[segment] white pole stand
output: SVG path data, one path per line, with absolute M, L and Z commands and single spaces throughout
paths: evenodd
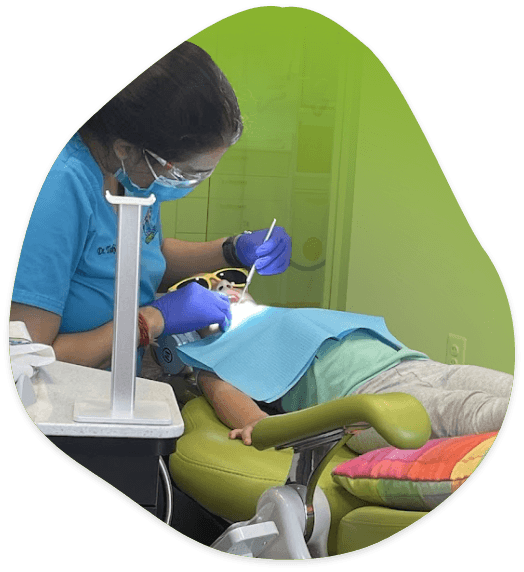
M 171 423 L 171 416 L 168 404 L 161 401 L 140 401 L 135 404 L 138 316 L 140 275 L 141 232 L 142 207 L 152 205 L 156 199 L 154 195 L 144 198 L 113 196 L 106 190 L 106 200 L 117 207 L 118 222 L 115 283 L 114 326 L 111 379 L 111 394 L 109 400 L 94 400 L 75 403 L 73 417 L 76 422 L 140 424 L 147 425 L 166 425 Z

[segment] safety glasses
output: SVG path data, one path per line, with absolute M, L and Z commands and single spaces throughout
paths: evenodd
M 226 280 L 238 287 L 245 286 L 248 273 L 248 270 L 239 268 L 225 268 L 215 272 L 185 279 L 177 283 L 170 288 L 169 291 L 173 291 L 178 290 L 194 282 L 208 289 L 212 289 L 212 285 L 211 278 L 219 281 Z
M 149 150 L 145 149 L 144 157 L 149 168 L 156 180 L 163 178 L 176 182 L 177 186 L 182 187 L 194 187 L 210 176 L 214 169 L 204 172 L 186 175 L 179 169 L 169 162 Z M 167 170 L 169 177 L 160 177 L 156 174 L 149 161 L 145 152 L 151 156 Z

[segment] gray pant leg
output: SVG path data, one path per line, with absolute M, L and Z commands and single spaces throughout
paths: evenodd
M 473 366 L 450 366 L 429 360 L 408 360 L 368 381 L 354 393 L 359 394 L 375 394 L 389 392 L 401 392 L 409 394 L 418 399 L 426 409 L 430 418 L 432 429 L 431 438 L 454 436 L 494 431 L 499 430 L 508 407 L 512 378 L 507 374 Z M 386 445 L 384 440 L 373 430 L 368 430 L 351 439 L 349 446 L 358 452 L 362 452 Z M 494 388 L 496 394 L 503 393 L 503 397 L 484 390 Z
M 494 396 L 500 397 L 504 397 L 509 399 L 513 382 L 513 376 L 506 373 L 486 368 L 473 365 L 449 365 L 443 364 L 429 360 L 428 366 L 429 374 L 437 376 L 436 386 L 451 390 L 455 389 L 464 390 L 481 391 Z M 422 362 L 417 369 L 421 370 Z

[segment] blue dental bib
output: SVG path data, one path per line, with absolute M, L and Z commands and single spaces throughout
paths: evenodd
M 253 313 L 245 312 L 246 304 L 232 306 L 233 318 L 230 329 L 176 348 L 182 362 L 193 367 L 215 372 L 218 376 L 258 401 L 271 402 L 281 397 L 296 383 L 309 367 L 322 343 L 329 338 L 341 339 L 352 332 L 361 329 L 367 330 L 383 342 L 398 350 L 403 346 L 387 329 L 384 318 L 316 308 L 276 308 L 250 304 Z M 241 309 L 244 315 L 238 316 Z

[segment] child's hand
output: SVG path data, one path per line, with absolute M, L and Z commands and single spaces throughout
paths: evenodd
M 258 422 L 269 415 L 265 414 L 263 416 L 256 420 L 239 429 L 234 429 L 230 431 L 229 436 L 230 439 L 241 439 L 244 445 L 251 445 L 252 441 L 251 436 L 253 429 Z

